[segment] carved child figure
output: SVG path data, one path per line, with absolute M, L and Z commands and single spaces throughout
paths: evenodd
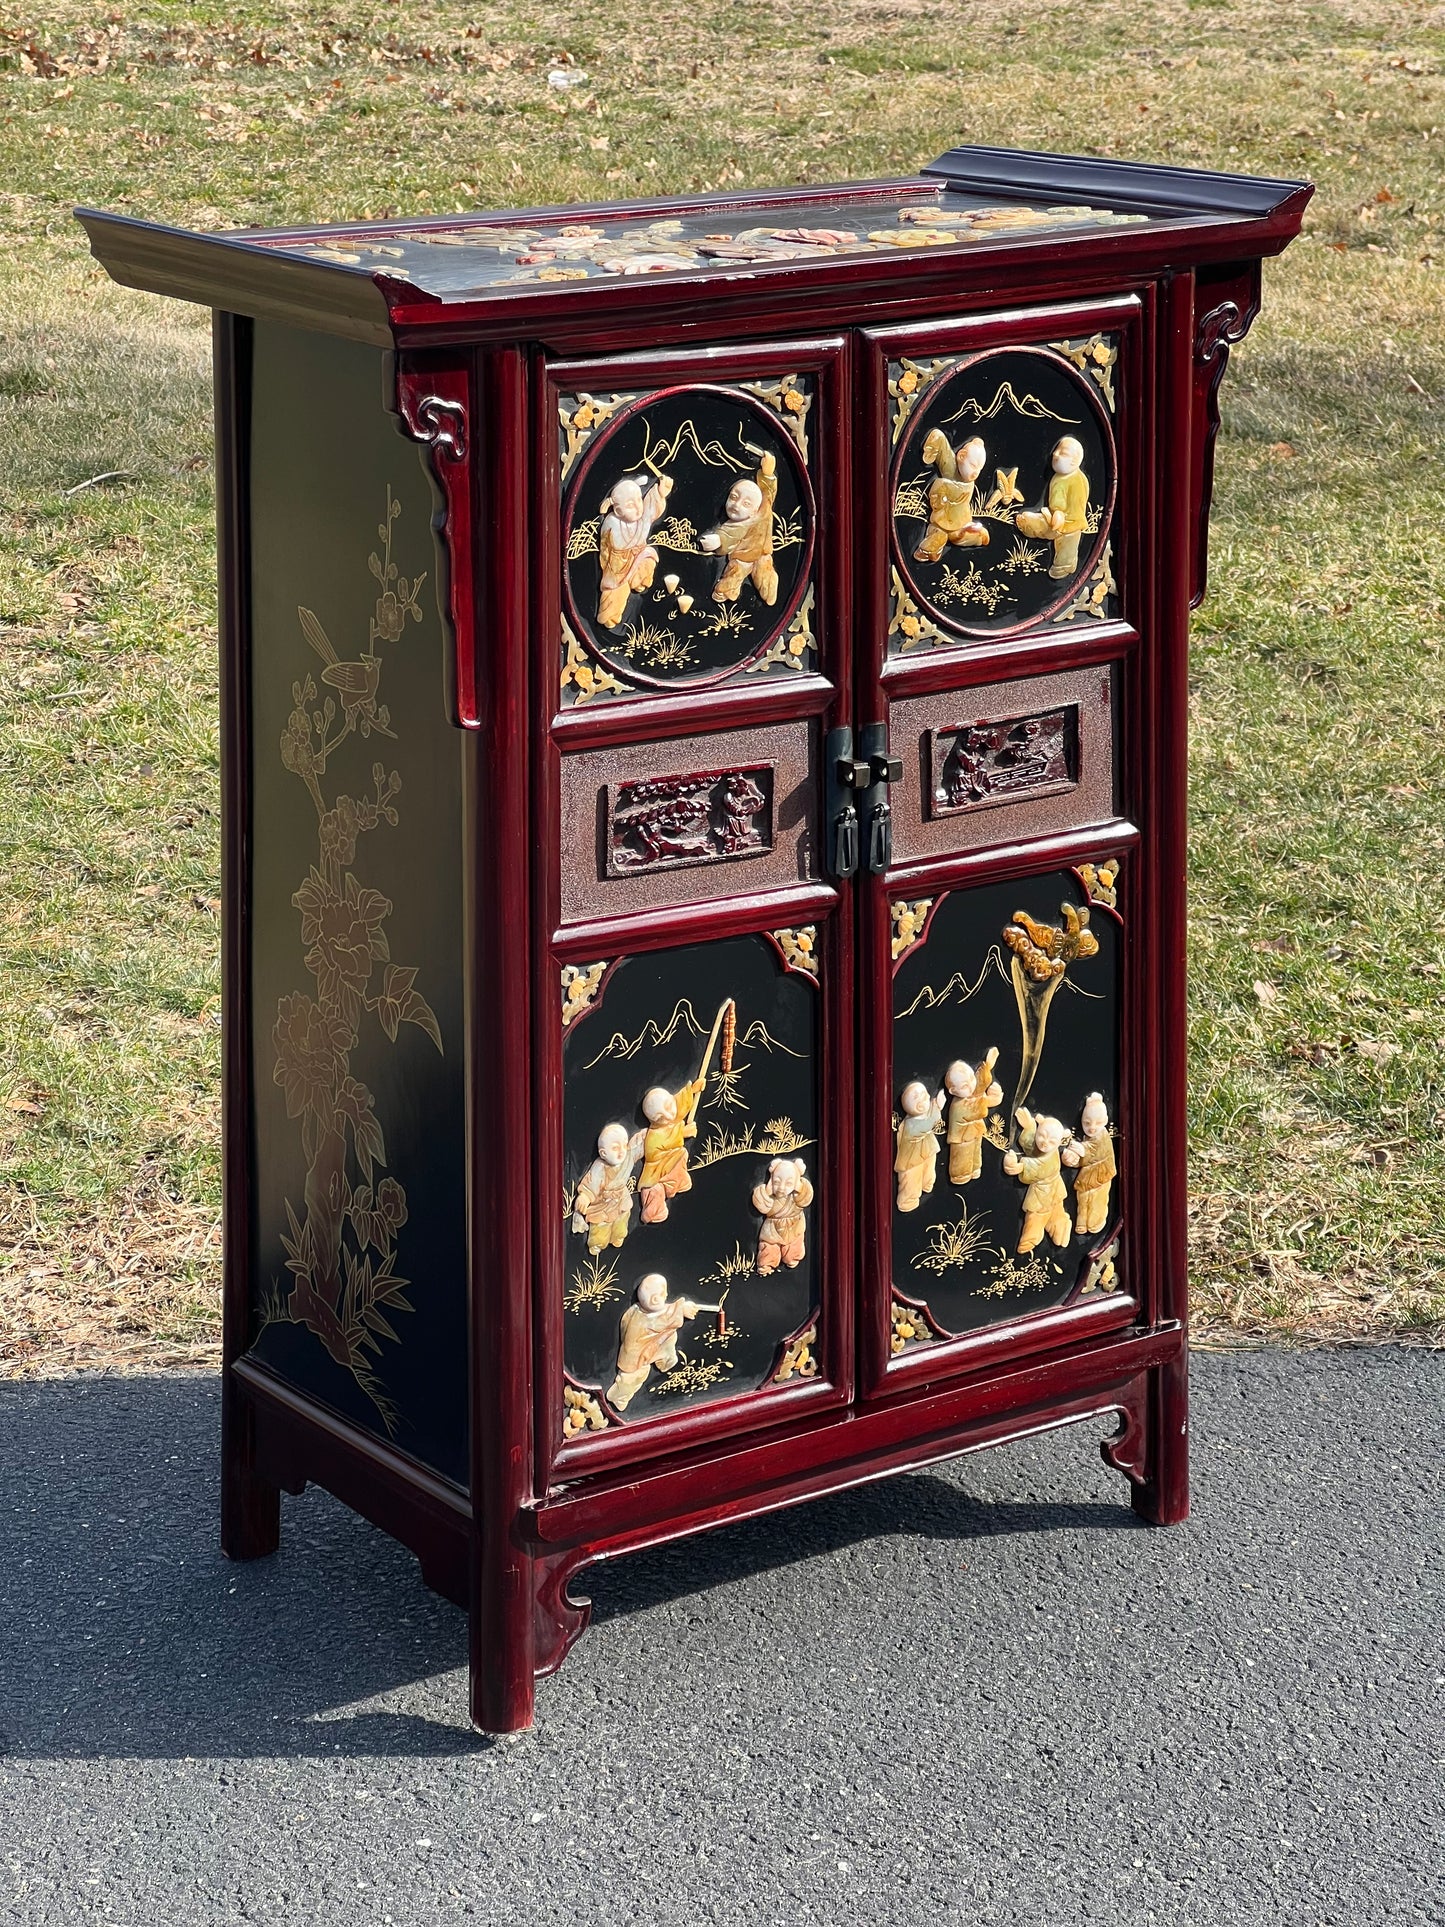
M 1016 1251 L 1023 1253 L 1033 1250 L 1046 1235 L 1060 1248 L 1070 1242 L 1071 1228 L 1066 1203 L 1066 1187 L 1060 1171 L 1060 1149 L 1068 1134 L 1058 1119 L 1043 1115 L 1036 1117 L 1022 1106 L 1015 1113 L 1021 1127 L 1019 1143 L 1026 1156 L 1010 1148 L 1003 1157 L 1003 1170 L 1028 1185 L 1023 1202 L 1023 1225 Z
M 606 1395 L 614 1409 L 623 1412 L 655 1367 L 665 1373 L 677 1366 L 677 1337 L 684 1322 L 695 1317 L 702 1307 L 685 1297 L 669 1301 L 667 1280 L 661 1273 L 646 1274 L 636 1289 L 636 1303 L 622 1313 L 616 1376 Z
M 1048 487 L 1046 507 L 1040 510 L 1019 511 L 1015 518 L 1016 527 L 1027 537 L 1053 539 L 1054 557 L 1049 573 L 1052 579 L 1066 579 L 1077 570 L 1080 537 L 1087 525 L 1089 482 L 1081 467 L 1084 449 L 1076 437 L 1064 436 L 1057 442 L 1051 456 L 1053 475 Z
M 597 619 L 603 627 L 616 628 L 622 624 L 630 594 L 651 587 L 658 559 L 657 552 L 647 541 L 652 526 L 663 511 L 673 486 L 672 478 L 662 475 L 644 492 L 640 480 L 628 476 L 618 481 L 601 504 L 603 515 L 599 536 L 601 574 Z
M 703 1088 L 703 1080 L 694 1080 L 673 1093 L 662 1087 L 653 1087 L 646 1092 L 641 1105 L 648 1124 L 643 1140 L 644 1163 L 638 1181 L 643 1223 L 658 1223 L 667 1220 L 669 1202 L 676 1194 L 692 1189 L 685 1140 L 696 1135 L 695 1106 Z
M 770 452 L 761 456 L 755 479 L 735 482 L 727 497 L 724 523 L 700 537 L 700 548 L 710 553 L 720 552 L 728 558 L 722 575 L 711 593 L 718 602 L 736 602 L 743 584 L 750 578 L 765 604 L 772 606 L 777 600 L 779 581 L 773 560 L 774 534 L 773 512 L 777 492 L 776 457 Z
M 998 1047 L 992 1047 L 976 1069 L 960 1059 L 950 1064 L 945 1075 L 945 1087 L 951 1099 L 948 1109 L 947 1140 L 949 1151 L 949 1178 L 954 1184 L 962 1185 L 980 1177 L 982 1161 L 981 1147 L 989 1111 L 1003 1102 L 1003 1089 L 992 1076 L 998 1053 Z
M 945 1095 L 941 1090 L 934 1098 L 923 1082 L 915 1080 L 903 1088 L 900 1099 L 903 1117 L 898 1129 L 894 1170 L 897 1176 L 897 1208 L 901 1213 L 918 1209 L 922 1195 L 934 1188 L 938 1150 L 937 1126 L 941 1122 Z
M 1101 1093 L 1093 1092 L 1087 1096 L 1082 1112 L 1082 1143 L 1076 1141 L 1061 1152 L 1063 1163 L 1075 1169 L 1075 1229 L 1082 1234 L 1096 1234 L 1103 1231 L 1107 1223 L 1111 1190 L 1117 1167 L 1107 1108 Z
M 613 1122 L 604 1127 L 597 1141 L 598 1156 L 580 1180 L 575 1193 L 572 1231 L 587 1234 L 589 1252 L 596 1253 L 608 1247 L 621 1247 L 628 1233 L 633 1201 L 631 1182 L 632 1171 L 643 1146 L 644 1133 L 629 1134 L 624 1125 Z
M 805 1209 L 813 1200 L 813 1187 L 805 1175 L 805 1165 L 802 1159 L 779 1157 L 770 1161 L 768 1179 L 753 1189 L 752 1208 L 761 1215 L 756 1275 L 764 1278 L 781 1265 L 794 1269 L 805 1256 Z
M 915 560 L 938 561 L 946 546 L 988 546 L 989 531 L 973 517 L 975 484 L 985 465 L 987 451 L 981 438 L 973 437 L 954 450 L 942 429 L 932 429 L 923 443 L 922 460 L 937 471 L 928 491 L 929 521 L 924 535 L 914 552 Z

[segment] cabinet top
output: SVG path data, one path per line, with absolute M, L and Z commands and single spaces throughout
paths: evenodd
M 784 289 L 814 300 L 837 288 L 865 298 L 879 287 L 924 292 L 940 283 L 965 289 L 981 268 L 996 286 L 1001 254 L 1027 261 L 1038 283 L 1051 283 L 1085 261 L 1135 273 L 1278 252 L 1297 231 L 1312 188 L 1306 183 L 1098 159 L 960 146 L 909 179 L 650 201 L 205 234 L 79 208 L 95 256 L 119 282 L 241 313 L 280 319 L 385 344 L 455 338 L 460 324 L 482 335 L 525 331 L 556 319 L 585 325 L 644 300 L 649 313 L 706 301 L 763 303 Z

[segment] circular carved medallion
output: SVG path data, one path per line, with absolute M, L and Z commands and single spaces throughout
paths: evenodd
M 892 475 L 894 561 L 907 591 L 932 621 L 964 636 L 999 636 L 1047 621 L 1066 608 L 1087 581 L 1107 540 L 1116 490 L 1115 448 L 1110 423 L 1095 385 L 1062 356 L 1042 347 L 987 351 L 956 364 L 924 389 L 900 440 Z M 913 633 L 905 626 L 893 644 L 907 647 Z
M 814 536 L 813 496 L 796 442 L 779 416 L 744 393 L 708 386 L 689 386 L 642 398 L 616 413 L 591 439 L 568 484 L 563 513 L 563 600 L 568 619 L 581 643 L 626 683 L 654 688 L 715 683 L 759 657 L 790 624 L 807 586 Z

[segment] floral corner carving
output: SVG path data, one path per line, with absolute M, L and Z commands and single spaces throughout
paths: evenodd
M 889 637 L 900 637 L 899 648 L 906 650 L 925 642 L 932 644 L 949 642 L 955 640 L 922 612 L 906 587 L 897 566 L 891 566 L 892 610 L 888 628 Z
M 561 477 L 565 480 L 570 474 L 591 436 L 631 398 L 625 394 L 614 394 L 602 397 L 580 392 L 577 396 L 561 396 L 558 400 L 558 415 L 562 440 L 561 453 Z
M 1075 871 L 1090 902 L 1117 911 L 1118 901 L 1118 881 L 1121 865 L 1119 858 L 1112 858 L 1100 864 L 1084 863 L 1077 866 Z
M 811 583 L 787 628 L 762 655 L 747 665 L 746 673 L 754 674 L 779 664 L 801 672 L 809 667 L 806 657 L 817 647 L 811 621 L 814 602 L 814 590 Z
M 1112 541 L 1106 541 L 1099 560 L 1086 583 L 1075 598 L 1055 619 L 1062 624 L 1082 615 L 1106 621 L 1112 615 L 1111 600 L 1117 591 L 1117 583 L 1112 570 Z
M 782 376 L 777 382 L 748 381 L 741 384 L 742 388 L 777 413 L 795 442 L 804 461 L 808 460 L 807 418 L 812 407 L 813 395 L 796 373 Z
M 795 1378 L 808 1379 L 817 1378 L 820 1367 L 814 1353 L 818 1340 L 818 1326 L 816 1320 L 809 1324 L 805 1330 L 786 1345 L 783 1356 L 772 1377 L 772 1383 L 779 1384 Z
M 569 1383 L 564 1386 L 564 1401 L 562 1435 L 564 1444 L 587 1432 L 598 1433 L 606 1430 L 610 1422 L 608 1414 L 595 1395 Z
M 888 393 L 894 404 L 891 440 L 896 446 L 911 413 L 924 392 L 939 374 L 955 365 L 957 357 L 947 357 L 924 361 L 904 357 L 889 366 Z
M 579 965 L 572 964 L 562 965 L 560 973 L 562 1004 L 561 1022 L 565 1030 L 590 1007 L 599 992 L 603 978 L 609 966 L 609 961 L 603 960 L 595 963 Z
M 576 707 L 598 698 L 627 693 L 624 684 L 587 653 L 564 614 L 561 618 L 564 659 L 559 681 L 561 693 L 565 700 L 568 690 L 572 690 L 572 705 Z
M 890 1351 L 893 1356 L 901 1354 L 908 1345 L 935 1342 L 939 1335 L 933 1327 L 925 1306 L 902 1299 L 895 1295 L 891 1302 L 890 1325 Z
M 817 980 L 819 973 L 819 964 L 816 947 L 816 926 L 809 925 L 788 929 L 775 930 L 769 933 L 782 955 L 788 969 L 805 974 Z
M 891 944 L 892 959 L 896 964 L 922 937 L 934 899 L 896 900 L 889 904 L 892 929 Z
M 1113 376 L 1119 353 L 1116 340 L 1110 336 L 1097 333 L 1083 341 L 1065 340 L 1049 344 L 1079 370 L 1092 378 L 1099 388 L 1110 412 L 1115 413 L 1117 407 Z

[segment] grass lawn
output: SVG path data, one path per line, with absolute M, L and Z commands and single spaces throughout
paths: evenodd
M 1314 177 L 1320 187 L 1304 239 L 1266 273 L 1266 314 L 1229 366 L 1208 597 L 1197 621 L 1194 666 L 1192 1061 L 1193 1278 L 1204 1340 L 1434 1337 L 1445 1324 L 1445 532 L 1445 6 L 1417 0 L 1079 0 L 849 1 L 826 11 L 701 0 L 650 8 L 623 45 L 617 8 L 431 4 L 165 4 L 109 8 L 49 0 L 0 29 L 0 413 L 0 1373 L 212 1356 L 218 1332 L 218 831 L 207 315 L 112 286 L 91 262 L 69 208 L 78 200 L 202 226 L 310 220 L 911 172 L 959 139 Z M 546 84 L 559 63 L 589 76 L 567 91 Z

